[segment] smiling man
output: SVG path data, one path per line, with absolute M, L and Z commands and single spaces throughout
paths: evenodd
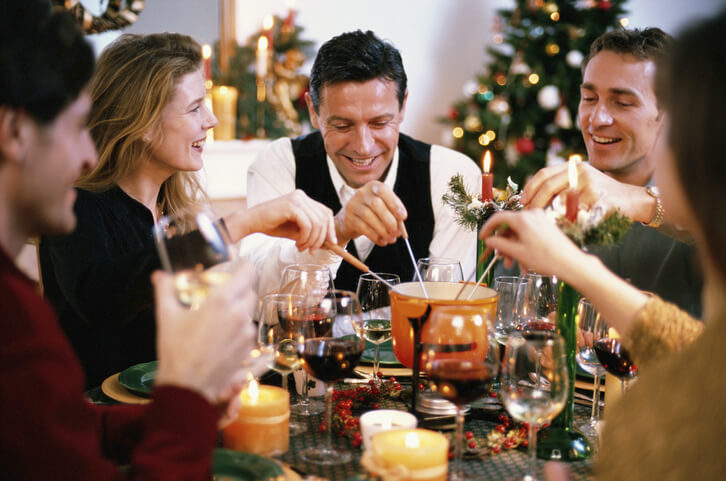
M 400 221 L 404 221 L 415 256 L 419 258 L 431 256 L 457 258 L 461 264 L 466 278 L 475 269 L 476 235 L 456 224 L 452 211 L 440 201 L 453 174 L 461 173 L 470 189 L 480 188 L 479 169 L 471 159 L 450 149 L 420 142 L 398 131 L 404 116 L 408 93 L 406 76 L 399 51 L 370 32 L 355 31 L 336 36 L 321 47 L 312 68 L 309 92 L 306 97 L 312 123 L 318 131 L 293 139 L 286 138 L 275 141 L 258 158 L 248 172 L 248 205 L 254 205 L 298 188 L 335 211 L 336 232 L 339 244 L 368 264 L 373 271 L 397 273 L 403 282 L 413 280 L 414 269 L 401 235 Z M 292 244 L 283 240 L 248 237 L 242 247 L 243 255 L 255 261 L 260 279 L 260 294 L 277 289 L 281 272 L 285 265 L 297 262 L 327 263 L 335 275 L 335 287 L 355 290 L 361 272 L 325 251 L 312 255 L 297 252 Z

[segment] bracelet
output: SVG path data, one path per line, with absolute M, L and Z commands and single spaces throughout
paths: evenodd
M 660 194 L 658 188 L 654 186 L 646 186 L 646 193 L 655 199 L 656 203 L 656 209 L 654 214 L 651 220 L 647 223 L 642 223 L 642 224 L 652 228 L 657 228 L 661 226 L 664 220 L 664 209 L 660 198 Z

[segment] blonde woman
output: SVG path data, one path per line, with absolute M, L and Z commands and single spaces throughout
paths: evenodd
M 69 236 L 42 239 L 40 248 L 41 268 L 46 296 L 56 307 L 62 325 L 86 370 L 88 388 L 97 385 L 107 376 L 132 365 L 155 359 L 155 331 L 150 274 L 159 264 L 151 232 L 153 224 L 163 215 L 178 213 L 209 202 L 194 172 L 202 168 L 202 153 L 207 132 L 218 121 L 204 103 L 205 88 L 201 71 L 201 47 L 192 38 L 178 34 L 163 33 L 148 35 L 124 35 L 102 52 L 90 87 L 92 102 L 89 126 L 98 151 L 99 163 L 77 182 L 75 212 L 78 219 L 77 229 Z M 259 232 L 293 238 L 300 249 L 318 248 L 326 241 L 335 241 L 332 212 L 298 191 L 248 210 L 239 211 L 223 219 L 232 239 L 237 241 L 249 233 Z

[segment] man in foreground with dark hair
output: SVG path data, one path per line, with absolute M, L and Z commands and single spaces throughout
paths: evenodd
M 254 277 L 248 269 L 239 269 L 225 285 L 214 289 L 198 311 L 185 310 L 177 300 L 170 275 L 155 273 L 159 363 L 152 402 L 147 405 L 93 406 L 84 399 L 82 371 L 50 305 L 37 294 L 34 283 L 20 272 L 13 261 L 28 238 L 39 235 L 67 233 L 75 227 L 73 183 L 82 171 L 96 164 L 96 152 L 86 124 L 91 101 L 85 89 L 93 71 L 93 53 L 68 13 L 51 13 L 47 3 L 25 1 L 3 2 L 0 12 L 0 215 L 0 459 L 0 480 L 210 480 L 210 467 L 221 411 L 234 412 L 239 387 L 246 372 L 239 367 L 254 346 L 255 337 L 249 314 L 257 301 L 251 288 Z M 129 470 L 119 470 L 119 464 L 129 464 Z
M 582 65 L 583 76 L 578 116 L 590 163 L 580 164 L 579 188 L 582 192 L 580 202 L 590 204 L 599 201 L 618 208 L 636 222 L 620 244 L 592 249 L 609 268 L 638 288 L 655 293 L 685 310 L 695 317 L 700 317 L 702 279 L 694 247 L 678 240 L 690 237 L 668 224 L 654 177 L 656 160 L 650 153 L 662 126 L 665 115 L 657 99 L 654 87 L 655 63 L 671 46 L 672 38 L 657 27 L 640 30 L 612 30 L 596 39 Z M 524 187 L 522 201 L 527 207 L 544 207 L 569 186 L 566 164 L 542 169 Z
M 310 91 L 306 97 L 312 123 L 319 131 L 293 139 L 286 138 L 275 141 L 259 156 L 248 172 L 248 205 L 253 205 L 300 188 L 312 198 L 328 206 L 335 212 L 336 232 L 340 245 L 362 260 L 374 271 L 398 274 L 403 282 L 413 279 L 414 269 L 402 236 L 400 223 L 404 221 L 415 257 L 448 257 L 460 260 L 465 279 L 474 271 L 476 262 L 476 233 L 467 231 L 456 223 L 452 209 L 444 205 L 441 199 L 452 176 L 460 172 L 470 189 L 480 190 L 480 170 L 471 159 L 450 149 L 421 142 L 398 132 L 403 120 L 408 92 L 406 75 L 399 51 L 370 32 L 355 31 L 342 34 L 328 41 L 320 48 L 313 65 L 310 80 Z M 325 250 L 313 255 L 298 253 L 291 242 L 259 236 L 251 236 L 243 241 L 242 254 L 255 262 L 260 282 L 259 292 L 263 294 L 277 288 L 284 265 L 304 262 L 330 265 L 338 288 L 355 290 L 361 272 Z

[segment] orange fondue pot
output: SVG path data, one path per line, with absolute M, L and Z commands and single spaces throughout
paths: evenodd
M 427 308 L 431 305 L 431 311 L 428 317 L 439 307 L 443 306 L 470 305 L 481 306 L 481 309 L 487 311 L 493 323 L 495 316 L 498 298 L 497 292 L 490 288 L 482 286 L 477 286 L 470 300 L 466 300 L 475 284 L 468 284 L 458 299 L 455 299 L 463 284 L 454 282 L 423 282 L 429 298 L 425 298 L 419 282 L 409 282 L 395 285 L 390 292 L 392 324 L 393 350 L 396 357 L 403 365 L 409 368 L 413 368 L 414 334 L 409 318 L 418 318 L 425 315 Z M 424 333 L 426 324 L 424 323 Z

